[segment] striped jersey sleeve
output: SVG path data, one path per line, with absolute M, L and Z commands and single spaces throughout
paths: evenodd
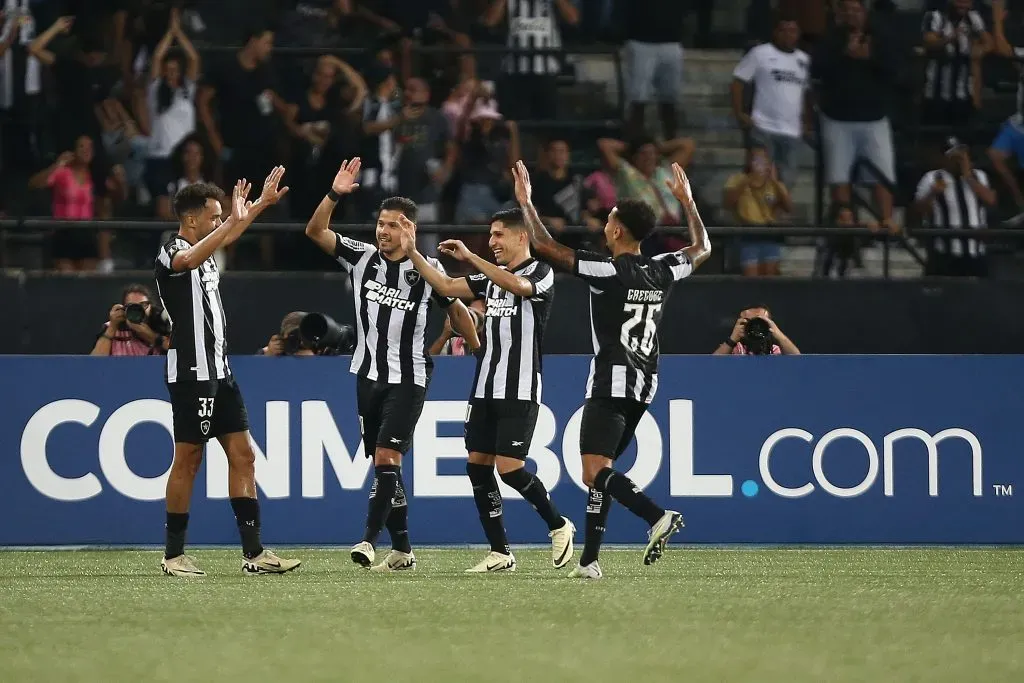
M 341 267 L 347 271 L 355 267 L 360 261 L 360 260 L 376 251 L 373 245 L 336 234 L 335 258 Z
M 679 281 L 689 276 L 693 271 L 693 263 L 689 256 L 683 251 L 679 251 L 656 255 L 652 259 L 669 267 L 671 272 L 673 281 Z
M 172 264 L 176 254 L 189 248 L 188 243 L 181 239 L 174 238 L 161 246 L 156 259 L 155 266 L 155 276 L 159 279 L 164 277 L 179 276 L 187 273 L 187 271 L 174 272 Z
M 596 286 L 615 280 L 618 275 L 617 268 L 611 257 L 577 249 L 573 274 L 578 277 Z
M 476 298 L 486 298 L 488 286 L 490 281 L 485 274 L 478 273 L 464 277 L 465 278 L 467 285 Z
M 549 264 L 539 261 L 534 261 L 527 269 L 522 272 L 521 276 L 532 284 L 533 288 L 533 294 L 530 300 L 537 301 L 551 300 L 554 290 L 554 272 Z

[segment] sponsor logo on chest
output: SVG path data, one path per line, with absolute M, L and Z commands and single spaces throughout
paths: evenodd
M 416 306 L 416 302 L 406 298 L 407 295 L 397 288 L 390 287 L 373 280 L 369 280 L 364 283 L 364 299 L 382 306 L 385 306 L 404 311 L 412 311 Z

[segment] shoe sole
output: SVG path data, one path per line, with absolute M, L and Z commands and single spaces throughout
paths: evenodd
M 670 522 L 666 531 L 657 537 L 652 537 L 649 542 L 645 552 L 643 561 L 645 565 L 651 565 L 658 561 L 663 554 L 669 538 L 680 529 L 682 528 L 684 524 L 682 515 L 677 513 L 672 516 Z
M 370 568 L 372 564 L 372 560 L 368 556 L 361 552 L 357 551 L 352 551 L 350 554 L 352 561 L 363 568 Z
M 571 522 L 567 521 L 567 523 L 570 527 L 569 541 L 562 555 L 559 559 L 552 562 L 554 568 L 562 568 L 570 562 L 574 554 L 574 544 L 573 539 L 576 528 Z
M 510 572 L 515 572 L 517 565 L 513 563 L 512 565 L 505 567 L 493 569 L 488 569 L 484 571 L 477 571 L 470 569 L 465 570 L 465 573 L 484 574 L 488 574 Z
M 371 567 L 371 571 L 375 571 L 380 573 L 384 573 L 408 571 L 414 571 L 416 568 L 416 562 L 409 565 L 403 565 L 395 567 L 382 567 L 379 565 Z
M 265 569 L 254 565 L 255 572 L 246 565 L 243 565 L 243 574 L 251 576 L 261 575 L 284 574 L 293 571 L 301 566 L 301 561 L 294 566 L 289 568 L 271 569 Z
M 164 566 L 161 566 L 162 573 L 167 576 L 170 576 L 178 578 L 201 578 L 206 576 L 206 572 L 177 572 L 169 569 Z

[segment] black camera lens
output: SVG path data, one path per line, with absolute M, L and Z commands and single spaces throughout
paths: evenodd
M 135 324 L 142 324 L 146 319 L 146 310 L 144 305 L 139 303 L 132 303 L 125 306 L 125 319 L 129 322 Z

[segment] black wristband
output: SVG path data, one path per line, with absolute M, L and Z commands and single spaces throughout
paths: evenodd
M 326 197 L 332 201 L 336 203 L 340 201 L 341 195 L 333 190 L 333 188 L 328 190 Z
M 738 342 L 734 341 L 730 338 L 727 338 L 723 343 L 729 347 L 733 349 L 737 346 Z

